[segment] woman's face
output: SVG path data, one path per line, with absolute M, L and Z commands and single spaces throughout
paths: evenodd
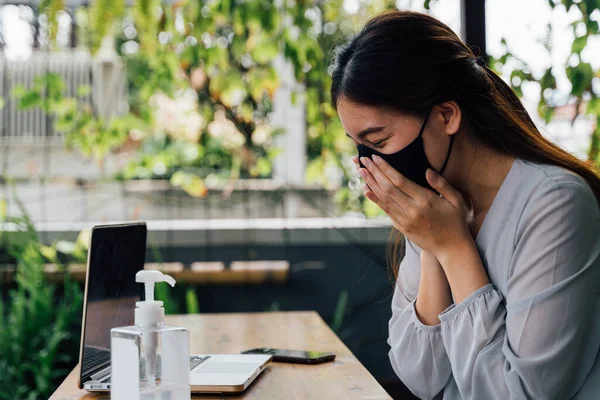
M 403 149 L 416 139 L 423 123 L 424 119 L 411 114 L 392 111 L 382 108 L 357 104 L 342 98 L 337 103 L 338 114 L 348 136 L 357 144 L 362 144 L 385 154 L 391 154 Z M 423 133 L 424 146 L 426 155 L 432 167 L 439 171 L 445 159 L 449 145 L 451 135 L 456 133 L 460 125 L 460 109 L 455 102 L 447 102 L 434 107 L 429 117 Z

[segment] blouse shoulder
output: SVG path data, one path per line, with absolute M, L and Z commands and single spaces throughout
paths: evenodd
M 520 169 L 523 174 L 522 182 L 519 186 L 523 197 L 523 213 L 520 219 L 522 228 L 526 227 L 527 223 L 541 214 L 558 213 L 569 216 L 565 219 L 565 223 L 586 224 L 593 221 L 597 222 L 600 217 L 600 204 L 592 189 L 585 179 L 573 171 L 558 166 L 522 161 Z

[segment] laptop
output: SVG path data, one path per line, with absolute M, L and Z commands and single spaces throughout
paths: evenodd
M 145 223 L 130 223 L 128 224 L 95 226 L 92 230 L 88 254 L 79 360 L 80 372 L 78 379 L 78 386 L 89 391 L 110 391 L 111 384 L 110 353 L 110 331 L 113 327 L 130 326 L 134 324 L 134 316 L 135 302 L 139 300 L 143 289 L 141 284 L 135 282 L 135 274 L 144 267 L 146 248 L 147 228 Z M 195 393 L 210 393 L 243 392 L 269 364 L 271 355 L 219 354 L 198 354 L 190 356 L 190 381 L 191 391 Z

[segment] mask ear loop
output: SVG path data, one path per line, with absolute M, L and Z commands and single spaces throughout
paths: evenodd
M 426 125 L 431 112 L 431 109 L 427 114 L 421 127 L 419 132 L 418 137 L 421 137 L 424 131 L 424 129 Z
M 438 173 L 441 175 L 444 171 L 447 165 L 450 156 L 453 143 L 454 135 L 451 135 L 451 137 L 448 151 L 443 165 L 441 169 Z M 427 114 L 419 133 L 419 137 L 421 136 L 423 132 L 429 117 L 431 110 L 427 113 Z
M 449 147 L 445 161 L 439 173 L 440 175 L 443 174 L 444 171 L 448 163 L 452 148 L 453 143 L 454 135 L 451 135 L 451 137 Z

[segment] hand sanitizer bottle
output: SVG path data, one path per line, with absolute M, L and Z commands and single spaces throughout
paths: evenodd
M 116 400 L 189 400 L 191 397 L 189 381 L 189 331 L 185 328 L 173 327 L 164 325 L 164 313 L 163 302 L 154 300 L 154 284 L 160 282 L 166 282 L 174 287 L 175 279 L 156 270 L 142 270 L 136 274 L 136 282 L 145 283 L 145 301 L 136 302 L 135 317 L 135 326 L 131 326 L 111 329 L 111 399 Z

